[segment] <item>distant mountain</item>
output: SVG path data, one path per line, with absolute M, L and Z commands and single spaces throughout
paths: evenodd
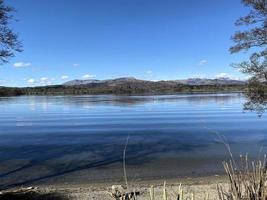
M 94 79 L 88 80 L 77 80 L 69 81 L 61 85 L 40 86 L 36 87 L 12 88 L 0 87 L 0 96 L 32 95 L 82 95 L 105 94 L 129 94 L 133 95 L 150 94 L 175 94 L 183 92 L 230 92 L 243 91 L 246 86 L 246 82 L 242 81 L 226 79 L 204 79 L 194 78 L 183 80 L 157 81 L 152 81 L 142 80 L 136 79 L 132 77 L 125 77 L 121 78 L 104 80 L 98 80 Z
M 63 84 L 64 85 L 68 86 L 83 85 L 95 83 L 100 83 L 101 81 L 99 80 L 91 79 L 89 80 L 75 80 L 69 81 Z
M 124 77 L 120 78 L 113 79 L 99 80 L 94 79 L 84 80 L 74 80 L 63 83 L 64 86 L 86 85 L 101 84 L 106 84 L 111 86 L 115 86 L 115 85 L 124 83 L 128 82 L 144 82 L 146 81 L 136 79 L 133 77 Z
M 159 84 L 174 85 L 180 84 L 194 86 L 194 85 L 198 86 L 203 85 L 245 85 L 246 83 L 245 81 L 235 80 L 223 78 L 221 79 L 216 79 L 196 78 L 192 78 L 181 80 L 158 81 L 150 81 L 137 79 L 133 77 L 124 77 L 122 78 L 113 79 L 101 80 L 92 79 L 88 80 L 77 80 L 69 81 L 65 83 L 63 83 L 64 86 L 68 86 L 95 85 L 118 86 L 116 85 L 127 84 L 153 84 L 153 85 L 157 83 Z
M 238 80 L 226 79 L 228 78 L 215 79 L 197 78 L 191 78 L 183 80 L 178 80 L 176 81 L 182 84 L 189 85 L 243 85 L 247 83 L 244 81 Z

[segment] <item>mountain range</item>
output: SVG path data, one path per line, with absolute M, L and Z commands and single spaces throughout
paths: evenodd
M 90 79 L 92 80 L 75 80 L 69 81 L 60 85 L 39 86 L 33 87 L 14 88 L 6 87 L 0 87 L 0 96 L 7 96 L 30 95 L 82 95 L 105 94 L 129 94 L 133 95 L 150 94 L 175 94 L 183 92 L 228 92 L 243 91 L 247 85 L 245 81 L 226 79 L 208 79 L 192 78 L 183 80 L 155 81 L 142 80 L 131 77 L 125 77 L 121 78 L 102 80 Z
M 112 79 L 100 80 L 95 79 L 83 80 L 74 80 L 63 83 L 64 86 L 84 86 L 89 85 L 87 86 L 94 85 L 98 85 L 115 86 L 123 84 L 132 84 L 139 83 L 137 84 L 145 83 L 143 84 L 149 83 L 153 83 L 153 84 L 157 83 L 170 85 L 174 85 L 178 84 L 194 86 L 192 85 L 241 85 L 245 85 L 246 83 L 245 81 L 229 79 L 225 78 L 216 79 L 198 78 L 192 78 L 180 80 L 157 81 L 140 80 L 133 77 L 123 77 L 121 78 Z

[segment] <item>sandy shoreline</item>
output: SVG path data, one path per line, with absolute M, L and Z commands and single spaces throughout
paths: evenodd
M 226 176 L 218 176 L 214 176 L 195 178 L 168 179 L 168 180 L 148 180 L 139 182 L 132 185 L 130 184 L 130 189 L 141 192 L 139 197 L 138 195 L 138 199 L 142 200 L 149 199 L 149 189 L 152 185 L 155 187 L 155 191 L 156 197 L 162 197 L 162 193 L 163 183 L 165 181 L 167 182 L 167 190 L 170 196 L 176 196 L 180 183 L 182 183 L 185 194 L 189 194 L 194 193 L 197 200 L 203 200 L 206 194 L 209 193 L 210 199 L 213 199 L 217 197 L 217 184 L 226 184 L 227 182 Z M 58 192 L 68 194 L 70 198 L 77 199 L 94 199 L 98 200 L 107 199 L 107 200 L 111 199 L 108 193 L 111 189 L 110 183 L 101 183 L 103 184 L 97 183 L 99 184 L 77 185 L 71 185 L 67 187 L 63 187 L 59 185 L 55 187 Z
M 163 183 L 165 180 L 167 183 L 167 190 L 170 197 L 174 199 L 177 193 L 180 183 L 182 183 L 182 187 L 186 197 L 187 195 L 194 194 L 196 200 L 203 200 L 208 193 L 210 199 L 215 199 L 217 196 L 217 185 L 220 184 L 226 185 L 227 181 L 227 176 L 215 175 L 213 176 L 188 178 L 160 180 L 161 179 L 153 180 L 147 180 L 134 183 L 129 183 L 130 190 L 136 191 L 140 192 L 140 196 L 138 196 L 138 200 L 145 200 L 149 199 L 149 188 L 153 185 L 155 189 L 155 193 L 156 197 L 162 197 L 162 193 Z M 113 200 L 107 192 L 111 191 L 111 187 L 114 183 L 114 185 L 123 184 L 120 182 L 114 182 L 113 184 L 111 182 L 101 183 L 96 183 L 70 184 L 66 183 L 53 185 L 53 184 L 45 185 L 47 184 L 33 185 L 35 191 L 42 193 L 57 193 L 66 197 L 69 199 L 80 200 L 87 200 L 91 199 L 100 200 Z

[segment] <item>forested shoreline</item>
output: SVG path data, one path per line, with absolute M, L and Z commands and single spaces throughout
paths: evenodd
M 171 94 L 185 92 L 227 92 L 244 91 L 246 87 L 245 85 L 174 85 L 176 86 L 170 85 L 156 85 L 158 84 L 148 86 L 134 85 L 129 85 L 126 84 L 118 86 L 104 86 L 99 85 L 73 86 L 55 85 L 51 86 L 29 87 L 25 87 L 21 88 L 17 87 L 0 87 L 0 96 L 11 96 L 34 95 L 74 95 L 107 94 Z

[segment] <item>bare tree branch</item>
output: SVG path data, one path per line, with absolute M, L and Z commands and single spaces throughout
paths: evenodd
M 15 52 L 21 52 L 22 50 L 22 45 L 20 41 L 18 39 L 18 35 L 12 31 L 12 29 L 8 26 L 11 20 L 12 21 L 13 20 L 13 16 L 12 14 L 15 10 L 11 7 L 5 5 L 4 0 L 0 0 L 0 63 L 3 63 L 8 62 L 9 58 L 14 56 Z

